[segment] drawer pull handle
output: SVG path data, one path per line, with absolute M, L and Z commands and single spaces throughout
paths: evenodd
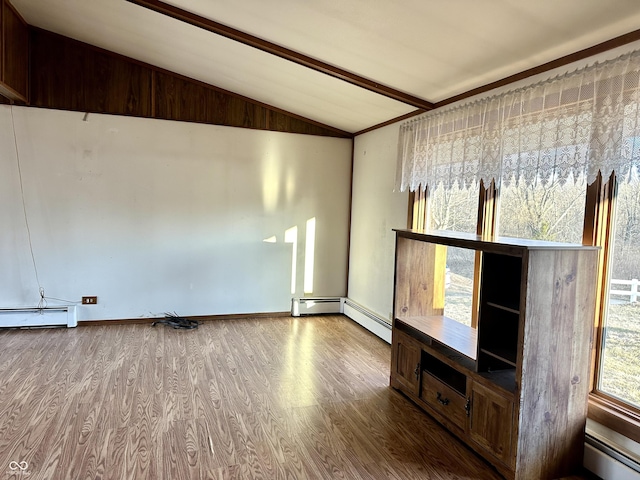
M 436 397 L 438 402 L 442 404 L 443 406 L 447 406 L 449 404 L 450 400 L 447 398 L 442 398 L 442 394 L 439 392 L 437 392 L 437 396 Z
M 420 363 L 418 362 L 414 371 L 414 375 L 415 375 L 417 381 L 419 379 L 420 369 Z

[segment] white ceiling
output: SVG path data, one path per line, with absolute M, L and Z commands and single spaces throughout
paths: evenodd
M 436 102 L 589 47 L 640 28 L 640 0 L 269 0 L 169 0 L 171 4 L 396 89 L 432 102 Z M 350 132 L 356 132 L 415 110 L 412 106 L 394 100 L 122 0 L 10 0 L 29 24 L 140 60 Z

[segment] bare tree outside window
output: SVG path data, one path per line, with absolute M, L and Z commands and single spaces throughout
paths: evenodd
M 584 223 L 586 183 L 583 177 L 576 180 L 568 179 L 564 184 L 556 178 L 545 180 L 537 178 L 532 182 L 520 181 L 517 185 L 514 180 L 508 185 L 501 188 L 500 195 L 499 234 L 503 236 L 541 240 L 575 243 L 581 243 Z

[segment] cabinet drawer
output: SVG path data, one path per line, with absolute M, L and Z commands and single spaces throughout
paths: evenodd
M 423 370 L 422 382 L 422 386 L 420 394 L 421 399 L 427 403 L 435 410 L 450 421 L 464 430 L 467 419 L 465 408 L 466 398 L 427 372 Z

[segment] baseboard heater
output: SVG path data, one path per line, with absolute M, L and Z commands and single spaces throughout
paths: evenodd
M 391 343 L 391 323 L 386 320 L 375 313 L 367 309 L 347 297 L 344 301 L 343 313 L 348 317 L 388 343 Z
M 585 451 L 584 466 L 593 473 L 604 479 L 629 480 L 636 480 L 640 479 L 640 463 L 630 455 L 610 445 L 596 436 L 587 433 L 585 440 Z
M 0 327 L 24 328 L 29 327 L 43 327 L 56 326 L 77 327 L 77 310 L 75 305 L 69 306 L 56 306 L 40 308 L 35 307 L 29 308 L 0 308 Z
M 307 315 L 326 314 L 335 314 L 342 313 L 342 297 L 306 297 L 304 298 L 292 298 L 291 315 L 295 317 Z

